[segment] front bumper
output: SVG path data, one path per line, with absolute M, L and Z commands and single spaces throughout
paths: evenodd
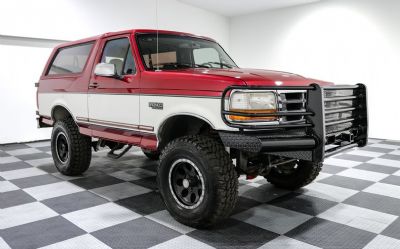
M 237 132 L 225 131 L 219 131 L 221 139 L 225 146 L 243 151 L 255 153 L 262 153 L 317 162 L 322 162 L 325 158 L 351 148 L 366 146 L 368 137 L 367 97 L 365 85 L 361 84 L 349 86 L 337 86 L 321 87 L 316 84 L 305 87 L 250 87 L 236 86 L 228 87 L 224 92 L 221 104 L 221 112 L 224 122 L 229 126 L 239 128 Z M 261 114 L 233 113 L 226 109 L 227 97 L 230 92 L 235 89 L 250 89 L 261 90 L 297 90 L 306 91 L 306 96 L 305 110 L 293 112 L 280 110 L 274 114 L 280 117 L 291 116 L 300 116 L 305 118 L 296 122 L 286 123 L 282 122 L 272 125 L 251 125 L 232 123 L 227 119 L 227 115 L 259 116 Z

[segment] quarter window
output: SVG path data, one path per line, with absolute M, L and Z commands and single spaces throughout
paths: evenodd
M 128 38 L 120 38 L 118 39 L 111 40 L 106 43 L 104 48 L 102 57 L 101 62 L 106 63 L 114 64 L 118 75 L 134 74 L 136 72 L 134 60 L 132 54 L 130 43 Z
M 48 71 L 47 75 L 71 74 L 76 73 L 81 73 L 85 66 L 91 50 L 93 45 L 93 42 L 87 43 L 70 47 L 60 48 L 57 53 Z

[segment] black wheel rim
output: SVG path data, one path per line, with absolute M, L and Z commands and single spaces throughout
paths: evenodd
M 194 209 L 200 205 L 204 197 L 204 180 L 202 175 L 200 171 L 196 165 L 192 161 L 185 159 L 179 159 L 174 162 L 170 169 L 169 174 L 169 181 L 170 189 L 174 198 L 180 206 L 189 209 Z
M 65 134 L 63 133 L 59 133 L 56 138 L 56 151 L 58 159 L 63 163 L 66 163 L 68 159 L 69 155 L 69 148 L 68 141 Z

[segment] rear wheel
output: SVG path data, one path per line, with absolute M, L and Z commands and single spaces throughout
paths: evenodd
M 187 136 L 175 140 L 166 146 L 161 155 L 157 178 L 160 192 L 166 205 L 167 209 L 175 219 L 184 224 L 194 227 L 207 227 L 213 225 L 220 220 L 229 216 L 236 203 L 238 191 L 238 182 L 235 170 L 229 155 L 221 144 L 215 140 L 204 136 Z
M 266 177 L 267 181 L 276 186 L 283 189 L 294 190 L 300 188 L 309 184 L 317 177 L 322 167 L 323 163 L 315 163 L 310 161 L 296 160 L 298 161 L 288 163 L 271 169 L 270 173 Z
M 78 128 L 72 118 L 69 119 L 57 121 L 53 128 L 51 140 L 51 145 L 53 160 L 58 171 L 65 175 L 72 176 L 80 175 L 88 169 L 91 161 L 91 138 L 80 134 Z
M 142 149 L 142 152 L 145 154 L 148 159 L 153 160 L 158 160 L 160 156 L 160 153 L 157 151 L 153 151 L 146 149 Z

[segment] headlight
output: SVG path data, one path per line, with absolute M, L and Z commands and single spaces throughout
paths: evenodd
M 230 106 L 229 110 L 233 112 L 249 113 L 258 114 L 267 114 L 276 113 L 277 109 L 277 105 L 276 94 L 273 92 L 264 92 L 256 91 L 252 92 L 242 91 L 236 91 L 231 94 L 230 101 Z M 229 115 L 229 119 L 233 121 L 270 121 L 277 120 L 277 116 L 259 117 L 247 117 L 235 115 Z

